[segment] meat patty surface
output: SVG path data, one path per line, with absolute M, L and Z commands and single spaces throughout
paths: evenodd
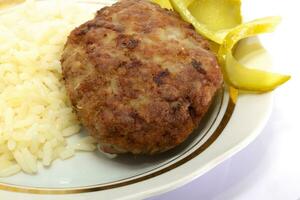
M 195 32 L 194 28 L 189 24 L 183 21 L 175 12 L 166 10 L 146 0 L 123 0 L 111 6 L 99 10 L 93 20 L 89 21 L 72 31 L 67 41 L 61 61 L 66 88 L 69 96 L 79 118 L 90 134 L 97 139 L 105 152 L 112 153 L 154 154 L 166 151 L 183 142 L 199 124 L 201 119 L 208 109 L 215 93 L 222 86 L 223 78 L 215 56 L 209 49 L 208 42 Z

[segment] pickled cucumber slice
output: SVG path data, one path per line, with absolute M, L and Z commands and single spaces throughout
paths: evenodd
M 172 6 L 171 5 L 169 0 L 152 0 L 152 2 L 159 4 L 162 8 L 167 8 L 165 9 L 173 10 Z
M 228 84 L 235 88 L 248 91 L 255 92 L 267 92 L 272 90 L 289 80 L 291 76 L 273 73 L 255 69 L 251 69 L 244 66 L 237 61 L 232 54 L 232 50 L 235 44 L 242 39 L 264 33 L 268 33 L 274 31 L 274 30 L 281 20 L 280 17 L 266 17 L 249 22 L 238 26 L 232 29 L 225 38 L 219 49 L 218 58 L 220 63 L 222 67 L 224 77 Z
M 192 1 L 188 0 L 170 0 L 172 6 L 174 10 L 178 12 L 183 19 L 193 25 L 198 33 L 202 35 L 216 43 L 221 44 L 226 36 L 230 29 L 238 25 L 242 22 L 242 18 L 240 12 L 240 6 L 241 4 L 239 0 L 196 0 Z
M 160 3 L 162 7 L 172 6 L 174 10 L 178 12 L 184 20 L 192 24 L 198 33 L 211 40 L 211 45 L 213 49 L 218 55 L 218 59 L 222 68 L 225 81 L 230 85 L 230 95 L 232 99 L 236 100 L 238 96 L 238 89 L 253 92 L 267 92 L 272 90 L 289 80 L 291 76 L 273 73 L 255 69 L 251 69 L 244 66 L 235 59 L 232 52 L 235 44 L 242 39 L 264 33 L 272 32 L 280 21 L 280 17 L 271 17 L 263 18 L 242 24 L 241 9 L 241 4 L 240 0 L 159 0 L 154 0 L 159 3 Z
M 231 29 L 242 23 L 241 8 L 241 4 L 240 0 L 194 0 L 188 7 L 188 9 L 198 22 L 205 24 L 207 27 L 209 29 L 216 32 L 222 30 Z

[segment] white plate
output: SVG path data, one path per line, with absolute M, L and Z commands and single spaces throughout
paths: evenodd
M 33 176 L 24 174 L 19 174 L 12 177 L 0 179 L 0 199 L 10 200 L 11 199 L 33 200 L 42 198 L 52 200 L 59 198 L 74 200 L 98 199 L 139 199 L 148 197 L 152 195 L 173 189 L 190 181 L 201 175 L 211 169 L 243 148 L 248 144 L 259 134 L 267 119 L 271 110 L 272 98 L 272 94 L 256 95 L 241 95 L 237 103 L 233 103 L 229 97 L 226 88 L 218 93 L 213 105 L 198 129 L 184 144 L 173 150 L 158 156 L 146 157 L 120 156 L 114 159 L 109 159 L 97 152 L 91 153 L 82 153 L 67 161 L 57 161 L 48 169 L 41 168 L 38 174 Z M 264 65 L 266 54 L 262 51 L 256 51 L 256 60 L 250 59 L 254 54 L 243 58 L 243 61 L 249 64 Z M 244 54 L 243 48 L 239 49 L 240 57 Z M 249 40 L 248 42 L 256 44 L 257 40 Z M 244 43 L 239 47 L 245 47 L 248 43 Z M 97 5 L 97 10 L 102 6 Z M 103 2 L 108 3 L 108 1 L 103 0 Z

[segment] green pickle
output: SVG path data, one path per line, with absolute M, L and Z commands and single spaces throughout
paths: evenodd
M 199 22 L 206 25 L 208 29 L 209 29 L 215 32 L 222 30 L 225 30 L 233 28 L 238 25 L 242 23 L 241 10 L 241 4 L 240 0 L 195 0 L 189 4 L 188 9 L 195 18 Z
M 192 24 L 195 28 L 197 32 L 211 41 L 212 50 L 218 55 L 218 59 L 221 66 L 225 81 L 229 84 L 231 98 L 236 101 L 238 94 L 238 90 L 236 89 L 252 92 L 267 92 L 272 90 L 289 80 L 291 76 L 274 73 L 248 68 L 241 64 L 234 56 L 232 52 L 235 45 L 237 43 L 242 39 L 273 31 L 280 21 L 280 17 L 269 17 L 263 18 L 242 24 L 241 9 L 241 0 L 152 0 L 157 3 L 159 3 L 163 8 L 173 9 L 181 15 L 182 19 Z
M 172 6 L 171 5 L 169 0 L 152 0 L 152 2 L 159 4 L 162 8 L 167 8 L 165 9 L 173 10 Z
M 225 80 L 232 86 L 238 89 L 254 92 L 267 92 L 272 90 L 289 80 L 291 76 L 273 73 L 255 69 L 251 69 L 244 66 L 237 61 L 232 54 L 232 50 L 235 44 L 242 39 L 253 36 L 263 33 L 268 33 L 273 31 L 280 22 L 280 17 L 267 17 L 265 18 L 258 19 L 248 23 L 242 24 L 231 30 L 225 38 L 223 43 L 220 47 L 218 55 L 219 61 L 222 67 L 223 72 Z
M 192 24 L 198 33 L 211 40 L 219 44 L 221 44 L 223 40 L 223 39 L 226 35 L 226 32 L 225 34 L 221 33 L 217 33 L 209 29 L 209 27 L 205 24 L 199 22 L 192 14 L 188 9 L 186 1 L 182 0 L 170 0 L 172 6 L 174 10 L 178 12 L 183 19 L 184 20 Z M 193 2 L 190 5 L 190 7 L 193 3 Z
M 225 37 L 230 30 L 232 28 L 240 24 L 242 20 L 240 9 L 241 4 L 240 0 L 170 0 L 174 10 L 178 12 L 184 20 L 192 24 L 195 28 L 198 33 L 204 36 L 214 42 L 220 44 L 222 43 Z

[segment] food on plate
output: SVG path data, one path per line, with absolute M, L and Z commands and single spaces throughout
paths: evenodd
M 193 1 L 189 1 L 183 0 L 170 0 L 171 4 L 175 11 L 177 11 L 184 20 L 192 24 L 195 28 L 198 33 L 218 44 L 221 44 L 223 40 L 227 33 L 228 29 L 216 29 L 217 28 L 221 28 L 226 27 L 227 21 L 214 21 L 214 19 L 209 16 L 213 16 L 215 17 L 213 12 L 211 15 L 204 15 L 198 14 L 197 10 L 202 8 L 203 7 L 199 6 L 198 2 Z M 213 5 L 219 5 L 219 1 L 217 0 L 209 0 L 208 2 L 206 1 L 206 5 L 212 5 L 207 3 L 214 3 Z M 223 15 L 219 17 L 225 19 L 230 19 L 228 13 L 227 13 Z M 239 14 L 239 10 L 232 9 L 234 10 L 232 11 L 238 11 L 237 15 Z M 233 18 L 237 23 L 238 19 Z M 215 25 L 215 22 L 218 22 L 218 25 Z M 216 28 L 214 29 L 216 30 L 211 29 L 211 27 Z M 189 6 L 191 6 L 191 10 L 190 11 Z M 195 18 L 198 17 L 199 19 Z
M 190 1 L 187 7 L 192 14 L 199 22 L 204 24 L 209 29 L 213 31 L 227 30 L 232 28 L 242 23 L 241 8 L 241 0 L 188 0 Z M 201 12 L 198 11 L 201 10 Z
M 164 152 L 182 143 L 198 125 L 208 109 L 217 90 L 222 87 L 223 81 L 220 65 L 232 99 L 237 100 L 239 90 L 254 92 L 266 92 L 274 89 L 288 80 L 290 76 L 283 75 L 246 68 L 235 59 L 233 53 L 234 46 L 242 39 L 273 30 L 280 20 L 276 17 L 263 18 L 242 24 L 240 10 L 240 0 L 151 0 L 122 0 L 110 7 L 106 7 L 98 11 L 94 19 L 92 11 L 75 3 L 67 4 L 61 1 L 52 1 L 48 4 L 36 4 L 34 0 L 29 0 L 20 6 L 1 12 L 0 21 L 0 177 L 9 176 L 22 171 L 31 174 L 38 173 L 38 162 L 47 167 L 56 159 L 66 159 L 72 157 L 77 150 L 86 151 L 95 151 L 97 141 L 102 151 L 113 154 L 125 153 L 142 154 L 154 154 Z M 68 136 L 76 134 L 81 128 L 77 115 L 92 137 L 86 136 L 73 144 Z M 23 1 L 0 1 L 0 7 L 9 3 Z M 164 9 L 154 3 L 160 4 Z
M 85 150 L 92 151 L 96 147 L 92 138 L 88 137 L 83 138 L 79 143 L 69 144 L 67 138 L 68 136 L 78 133 L 81 127 L 68 99 L 62 79 L 60 59 L 64 44 L 70 31 L 75 27 L 88 19 L 92 17 L 92 12 L 75 5 L 64 5 L 57 4 L 42 6 L 33 2 L 28 2 L 0 15 L 0 112 L 0 177 L 12 175 L 22 170 L 27 173 L 32 174 L 38 172 L 38 160 L 45 166 L 49 166 L 55 158 L 66 159 L 74 155 L 75 150 Z
M 235 102 L 238 90 L 242 90 L 250 92 L 269 92 L 290 79 L 290 76 L 246 68 L 235 59 L 232 53 L 235 44 L 242 39 L 273 30 L 279 22 L 279 17 L 271 17 L 258 19 L 241 25 L 242 20 L 240 12 L 240 8 L 241 4 L 239 0 L 228 0 L 224 1 L 214 0 L 170 0 L 166 0 L 171 3 L 171 4 L 175 11 L 177 11 L 185 21 L 190 22 L 195 27 L 199 34 L 201 34 L 211 40 L 211 45 L 218 54 L 219 61 L 225 78 L 226 83 L 230 86 L 230 95 Z
M 237 42 L 244 38 L 252 36 L 263 33 L 272 32 L 276 27 L 280 21 L 280 17 L 267 17 L 243 24 L 234 28 L 229 32 L 219 50 L 219 60 L 223 67 L 224 75 L 225 79 L 231 85 L 237 89 L 241 89 L 245 91 L 251 91 L 266 92 L 274 89 L 278 86 L 289 80 L 291 76 L 273 73 L 255 69 L 251 69 L 244 66 L 237 61 L 232 54 L 232 50 Z
M 167 0 L 152 0 L 152 2 L 154 2 L 158 4 L 163 8 L 170 9 L 172 9 L 171 3 Z
M 210 51 L 208 42 L 199 35 L 190 24 L 183 21 L 175 12 L 163 9 L 159 6 L 146 0 L 123 0 L 110 7 L 106 7 L 98 11 L 94 19 L 85 23 L 71 32 L 67 41 L 61 61 L 66 88 L 72 103 L 79 118 L 88 131 L 100 144 L 102 150 L 109 153 L 155 154 L 166 151 L 183 142 L 197 126 L 208 109 L 217 90 L 222 86 L 223 78 L 214 53 Z

